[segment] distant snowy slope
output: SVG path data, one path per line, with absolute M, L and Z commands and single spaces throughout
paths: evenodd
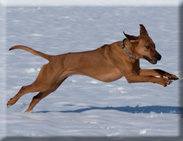
M 53 1 L 47 0 L 33 0 L 29 1 L 21 0 L 8 0 L 4 1 L 2 0 L 3 3 L 9 6 L 29 6 L 34 6 L 38 5 L 47 6 L 178 6 L 181 2 L 183 0 L 155 0 L 151 1 L 143 0 L 127 0 L 129 1 L 123 0 L 87 0 L 59 0 L 61 1 L 55 0 L 51 0 Z

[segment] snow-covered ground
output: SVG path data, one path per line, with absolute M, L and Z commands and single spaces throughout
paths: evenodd
M 5 52 L 6 52 L 5 46 L 6 38 L 5 40 L 6 28 L 6 24 L 5 11 L 6 13 L 5 9 L 0 6 L 0 28 L 1 26 L 0 33 L 0 57 L 1 55 L 0 60 L 0 90 L 1 95 L 0 98 L 0 108 L 1 106 L 0 111 L 0 140 L 4 135 L 5 137 L 6 131 L 6 105 L 5 107 L 6 103 L 6 69 L 5 71 L 6 63 L 6 56 Z
M 35 6 L 39 5 L 50 6 L 86 6 L 179 6 L 182 1 L 183 0 L 155 0 L 151 1 L 143 0 L 127 0 L 129 1 L 123 0 L 87 0 L 58 0 L 60 1 L 56 0 L 33 0 L 29 1 L 21 0 L 0 0 L 0 3 L 1 1 L 3 5 L 12 6 Z
M 36 106 L 31 114 L 24 113 L 32 98 L 37 93 L 30 93 L 24 96 L 13 106 L 6 110 L 7 114 L 2 116 L 7 116 L 1 122 L 6 122 L 6 136 L 68 136 L 72 135 L 81 136 L 175 136 L 179 135 L 179 119 L 178 108 L 179 96 L 178 81 L 174 82 L 166 88 L 156 84 L 146 83 L 128 84 L 124 78 L 111 83 L 104 83 L 85 76 L 73 76 L 68 79 L 53 93 L 44 99 Z M 123 31 L 129 34 L 139 35 L 139 24 L 144 24 L 153 40 L 156 44 L 157 49 L 161 54 L 163 58 L 157 65 L 153 65 L 143 60 L 141 62 L 141 68 L 157 68 L 162 69 L 174 74 L 179 75 L 178 66 L 179 62 L 178 53 L 178 7 L 9 7 L 7 10 L 7 51 L 12 45 L 22 44 L 43 52 L 50 54 L 59 54 L 69 52 L 74 52 L 85 51 L 95 49 L 105 44 L 124 39 Z M 21 50 L 7 52 L 6 74 L 7 72 L 7 89 L 6 93 L 7 97 L 6 102 L 17 93 L 21 86 L 31 84 L 35 79 L 41 66 L 48 61 Z M 0 128 L 0 132 L 3 133 L 3 128 Z

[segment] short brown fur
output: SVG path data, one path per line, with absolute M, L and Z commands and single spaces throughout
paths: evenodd
M 22 49 L 30 52 L 34 54 L 42 57 L 48 60 L 50 63 L 43 65 L 37 78 L 32 84 L 27 86 L 23 86 L 15 96 L 8 101 L 7 106 L 9 107 L 16 103 L 18 99 L 22 96 L 27 93 L 34 92 L 40 92 L 35 96 L 34 96 L 26 112 L 30 112 L 39 101 L 57 89 L 62 83 L 66 79 L 70 76 L 75 74 L 84 75 L 91 77 L 104 82 L 110 82 L 119 79 L 124 76 L 129 83 L 144 82 L 150 82 L 159 84 L 165 87 L 170 84 L 171 80 L 177 80 L 178 77 L 162 70 L 156 69 L 152 70 L 145 69 L 141 69 L 140 66 L 139 59 L 142 58 L 148 60 L 150 63 L 155 64 L 161 59 L 161 55 L 156 51 L 154 42 L 152 40 L 149 36 L 144 26 L 141 23 L 140 28 L 140 36 L 132 36 L 124 33 L 125 37 L 124 44 L 126 48 L 129 52 L 135 59 L 134 61 L 121 47 L 122 41 L 115 42 L 111 44 L 107 44 L 95 50 L 91 51 L 76 53 L 70 53 L 58 55 L 48 55 L 32 49 L 25 46 L 19 45 L 14 46 L 9 50 L 18 49 Z

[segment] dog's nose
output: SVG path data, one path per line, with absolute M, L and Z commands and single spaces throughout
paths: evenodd
M 158 52 L 156 56 L 157 60 L 161 60 L 162 57 L 161 56 Z

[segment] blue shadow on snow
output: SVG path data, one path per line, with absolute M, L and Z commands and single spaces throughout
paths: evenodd
M 137 106 L 133 107 L 129 106 L 119 107 L 100 107 L 90 106 L 92 107 L 78 109 L 74 110 L 60 111 L 42 111 L 32 112 L 35 113 L 45 113 L 54 112 L 71 113 L 80 113 L 92 110 L 114 110 L 122 112 L 133 113 L 131 114 L 138 113 L 147 113 L 145 114 L 152 113 L 161 113 L 178 114 L 183 114 L 183 107 L 169 106 Z

